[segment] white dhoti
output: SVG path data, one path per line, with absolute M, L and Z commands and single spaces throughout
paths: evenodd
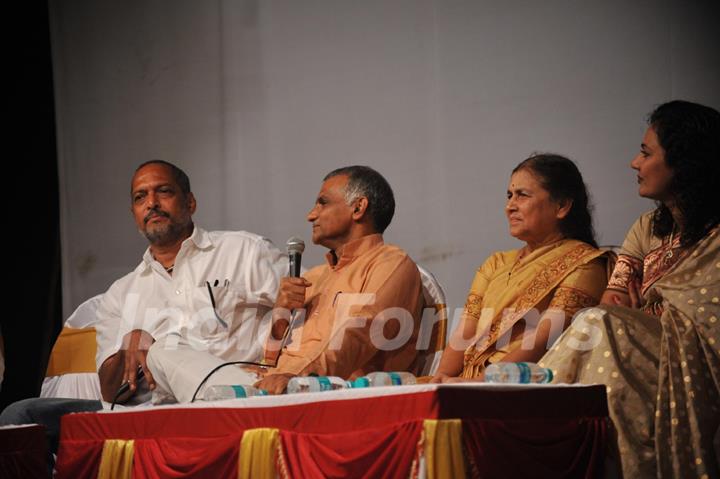
M 171 335 L 157 341 L 148 349 L 147 364 L 156 384 L 152 397 L 153 404 L 158 404 L 180 402 L 190 402 L 199 384 L 213 369 L 227 361 L 203 350 L 198 350 L 177 336 Z M 259 380 L 257 374 L 243 369 L 241 365 L 228 365 L 214 372 L 198 392 L 197 399 L 202 399 L 205 389 L 213 385 L 237 385 L 250 386 Z

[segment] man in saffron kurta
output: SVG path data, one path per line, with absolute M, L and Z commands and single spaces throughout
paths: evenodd
M 273 393 L 283 392 L 290 378 L 299 375 L 333 375 L 352 378 L 374 371 L 408 370 L 414 365 L 421 304 L 421 281 L 417 267 L 405 252 L 398 247 L 384 244 L 382 233 L 389 224 L 394 212 L 394 199 L 390 186 L 380 174 L 367 167 L 354 166 L 335 170 L 326 177 L 315 204 L 307 217 L 313 224 L 313 242 L 328 247 L 327 264 L 315 267 L 302 278 L 283 278 L 275 307 L 278 312 L 304 308 L 306 314 L 304 323 L 290 332 L 291 340 L 281 353 L 276 367 L 269 369 L 256 385 Z M 280 319 L 275 322 L 267 350 L 277 345 L 287 326 L 287 321 Z

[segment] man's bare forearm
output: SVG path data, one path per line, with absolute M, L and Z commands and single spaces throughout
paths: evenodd
M 121 384 L 124 370 L 124 355 L 122 352 L 118 352 L 104 361 L 98 372 L 102 396 L 105 401 L 111 402 L 115 395 Z

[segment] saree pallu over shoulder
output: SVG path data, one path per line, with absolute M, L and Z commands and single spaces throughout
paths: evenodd
M 609 411 L 616 428 L 624 477 L 668 477 L 697 478 L 720 477 L 720 325 L 720 236 L 717 227 L 687 252 L 674 267 L 650 286 L 646 295 L 661 298 L 663 309 L 659 318 L 635 309 L 618 306 L 604 306 L 591 309 L 578 318 L 540 363 L 555 373 L 555 382 L 603 383 L 607 386 Z
M 540 248 L 527 256 L 521 263 L 517 261 L 518 251 L 496 255 L 492 271 L 486 279 L 484 291 L 476 291 L 474 282 L 467 300 L 464 313 L 477 321 L 476 335 L 477 341 L 465 351 L 464 366 L 460 376 L 466 378 L 476 377 L 483 371 L 488 360 L 497 351 L 493 351 L 493 346 L 521 320 L 530 311 L 537 307 L 573 272 L 579 267 L 588 263 L 605 253 L 586 243 L 574 240 L 563 240 L 557 243 Z M 567 296 L 573 296 L 575 300 L 584 301 L 582 286 L 578 285 L 577 290 L 567 290 Z M 487 263 L 477 272 L 480 276 Z

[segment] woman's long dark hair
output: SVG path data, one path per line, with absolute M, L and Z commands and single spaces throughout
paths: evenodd
M 583 180 L 582 176 L 574 162 L 563 156 L 544 153 L 546 154 L 534 154 L 522 162 L 513 169 L 512 173 L 525 169 L 529 169 L 554 201 L 572 201 L 572 206 L 566 217 L 562 219 L 559 226 L 562 233 L 567 238 L 583 241 L 597 248 L 591 213 L 592 208 L 586 186 Z
M 660 105 L 650 114 L 648 122 L 657 135 L 660 145 L 663 149 L 665 161 L 673 173 L 669 187 L 671 196 L 682 217 L 682 225 L 680 225 L 681 245 L 688 246 L 697 242 L 719 223 L 718 193 L 720 189 L 720 113 L 715 109 L 691 102 L 677 100 Z M 653 234 L 662 238 L 672 232 L 675 223 L 670 210 L 665 204 L 659 203 L 653 217 Z

